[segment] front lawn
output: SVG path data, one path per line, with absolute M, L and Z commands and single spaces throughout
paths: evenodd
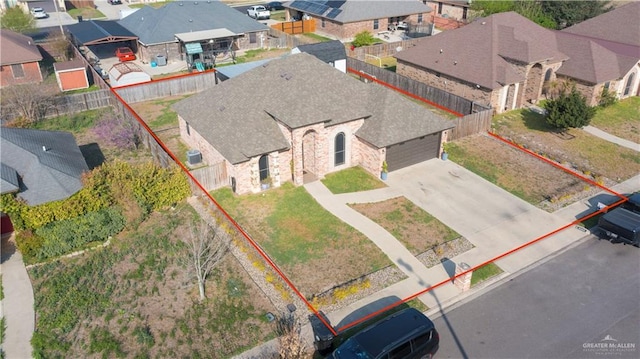
M 637 143 L 640 142 L 640 97 L 630 97 L 608 107 L 598 109 L 595 116 L 591 121 L 591 125 L 611 134 Z
M 67 10 L 67 13 L 74 19 L 75 19 L 79 16 L 81 16 L 85 19 L 106 18 L 106 17 L 103 13 L 98 10 L 94 8 L 88 7 L 83 7 L 81 8 L 71 8 Z
M 493 263 L 489 263 L 479 268 L 472 273 L 471 286 L 473 286 L 493 277 L 502 273 L 504 271 L 500 267 Z
M 404 197 L 399 197 L 376 203 L 365 203 L 351 204 L 350 206 L 378 224 L 390 233 L 404 245 L 412 254 L 417 255 L 435 247 L 440 244 L 447 242 L 459 237 L 459 234 Z
M 469 136 L 446 144 L 446 149 L 449 159 L 524 200 L 543 209 L 550 211 L 557 209 L 556 205 L 560 202 L 569 200 L 577 195 L 586 194 L 590 187 L 584 181 L 534 157 L 488 136 Z
M 252 195 L 234 196 L 229 188 L 218 190 L 212 193 L 217 202 L 260 244 L 305 296 L 310 297 L 335 286 L 390 265 L 388 258 L 365 236 L 322 208 L 306 191 L 303 187 L 294 187 L 289 183 L 285 183 L 282 187 L 274 188 L 264 192 Z
M 357 166 L 358 167 L 353 167 L 326 175 L 322 182 L 333 194 L 348 193 L 370 190 L 387 187 L 384 183 L 373 176 L 361 167 Z
M 598 177 L 604 177 L 619 182 L 627 179 L 640 173 L 640 153 L 596 137 L 580 129 L 570 129 L 562 134 L 548 125 L 543 116 L 526 109 L 521 109 L 502 114 L 494 117 L 493 122 L 494 131 L 501 136 L 507 138 L 532 150 L 584 173 L 588 173 Z M 630 119 L 626 119 L 630 123 L 634 122 Z

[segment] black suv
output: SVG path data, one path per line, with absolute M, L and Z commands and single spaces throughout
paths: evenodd
M 432 321 L 415 308 L 408 308 L 386 318 L 381 321 L 370 326 L 348 339 L 333 352 L 329 357 L 335 359 L 346 359 L 411 358 L 431 358 L 439 348 L 439 335 Z

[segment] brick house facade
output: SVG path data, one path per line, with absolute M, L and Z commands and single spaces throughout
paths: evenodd
M 39 83 L 43 81 L 42 73 L 39 62 L 43 58 L 38 47 L 33 41 L 31 37 L 24 35 L 5 29 L 0 29 L 0 52 L 2 56 L 0 64 L 0 87 L 32 83 Z
M 620 98 L 636 95 L 638 90 L 640 63 L 640 46 L 636 51 L 636 57 L 630 55 L 633 51 L 625 49 L 626 53 L 615 53 L 620 46 L 597 41 L 583 36 L 545 29 L 518 14 L 510 12 L 493 15 L 470 24 L 462 28 L 445 32 L 424 40 L 415 47 L 397 54 L 397 73 L 495 109 L 499 113 L 536 104 L 547 97 L 551 88 L 561 82 L 571 82 L 585 96 L 589 105 L 593 106 L 598 104 L 603 87 L 613 92 Z
M 298 53 L 274 60 L 173 105 L 178 115 L 181 137 L 189 148 L 199 150 L 206 165 L 223 165 L 238 194 L 255 193 L 262 190 L 262 180 L 268 179 L 273 187 L 289 181 L 298 187 L 308 178 L 323 178 L 327 174 L 355 166 L 360 166 L 375 176 L 379 176 L 389 147 L 432 136 L 440 141 L 444 140 L 443 132 L 453 127 L 451 122 L 443 119 L 424 108 L 379 85 L 363 83 L 345 74 L 307 53 Z M 439 156 L 443 143 L 437 142 L 432 152 L 418 153 L 419 161 Z M 265 96 L 266 93 L 279 93 L 277 97 Z M 415 146 L 417 152 L 422 151 L 420 146 Z

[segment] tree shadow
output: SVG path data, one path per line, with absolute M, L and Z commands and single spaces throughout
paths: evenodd
M 103 153 L 100 148 L 99 144 L 95 143 L 88 144 L 79 146 L 81 152 L 90 170 L 94 169 L 94 168 L 98 167 L 105 162 L 105 158 Z
M 15 253 L 17 249 L 16 248 L 15 242 L 11 240 L 12 235 L 8 234 L 10 235 L 3 235 L 1 239 L 1 248 L 0 263 L 4 263 Z
M 527 129 L 534 130 L 542 132 L 555 132 L 558 130 L 546 123 L 545 116 L 532 111 L 528 109 L 522 109 L 521 114 L 524 124 Z

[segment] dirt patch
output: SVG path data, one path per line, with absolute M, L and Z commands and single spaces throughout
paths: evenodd
M 366 203 L 350 204 L 351 207 L 375 222 L 384 228 L 401 242 L 414 255 L 424 252 L 452 239 L 459 237 L 457 233 L 420 208 L 404 197 L 398 197 L 375 203 Z
M 449 159 L 469 169 L 510 192 L 538 207 L 550 212 L 554 211 L 578 200 L 590 197 L 601 190 L 601 189 L 542 160 L 495 139 L 482 135 L 457 140 L 451 144 Z M 614 183 L 604 178 L 597 178 L 587 172 L 583 175 L 595 181 L 602 181 L 606 186 Z
M 231 254 L 227 255 L 214 270 L 207 281 L 207 300 L 199 302 L 195 281 L 186 275 L 178 239 L 186 235 L 189 211 L 155 213 L 135 231 L 121 234 L 112 241 L 112 245 L 101 250 L 89 252 L 83 256 L 32 269 L 37 306 L 39 338 L 51 340 L 45 348 L 45 357 L 91 357 L 114 356 L 113 348 L 117 348 L 126 357 L 135 357 L 143 353 L 150 357 L 187 357 L 206 356 L 216 358 L 227 357 L 247 349 L 270 338 L 274 327 L 264 319 L 267 312 L 277 313 L 271 303 Z M 82 319 L 75 321 L 67 319 L 69 315 Z

